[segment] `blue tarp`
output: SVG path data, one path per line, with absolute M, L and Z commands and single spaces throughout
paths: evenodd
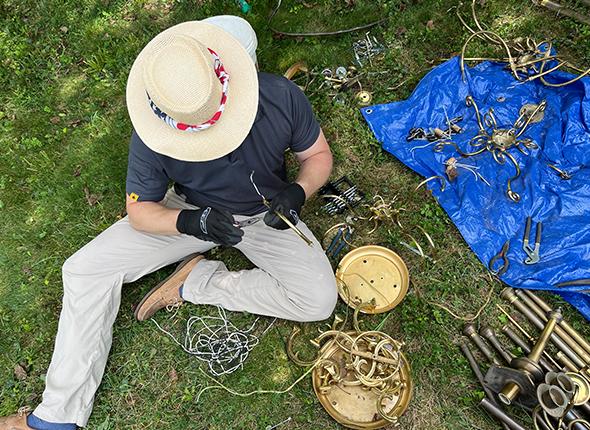
M 489 182 L 489 186 L 469 171 L 459 167 L 459 176 L 452 182 L 446 181 L 446 189 L 442 192 L 440 181 L 430 181 L 427 186 L 455 224 L 466 241 L 485 266 L 499 252 L 505 242 L 510 238 L 509 269 L 501 278 L 508 285 L 519 288 L 551 290 L 560 294 L 590 320 L 590 297 L 585 291 L 590 291 L 590 285 L 555 288 L 557 283 L 590 277 L 590 138 L 590 77 L 564 87 L 547 87 L 537 80 L 520 84 L 501 63 L 485 62 L 468 69 L 465 82 L 461 76 L 458 58 L 453 58 L 427 73 L 408 100 L 363 108 L 362 113 L 376 137 L 387 151 L 422 176 L 445 175 L 445 161 L 454 156 L 461 163 L 472 165 Z M 509 160 L 503 165 L 498 164 L 488 151 L 476 156 L 461 158 L 453 146 L 447 146 L 438 154 L 431 145 L 420 148 L 429 142 L 422 140 L 406 141 L 408 131 L 413 127 L 446 129 L 447 118 L 464 116 L 459 124 L 464 130 L 451 139 L 465 152 L 474 151 L 469 142 L 479 131 L 474 109 L 466 105 L 465 100 L 469 94 L 474 98 L 482 114 L 493 108 L 499 128 L 510 128 L 519 115 L 520 108 L 525 104 L 547 102 L 543 121 L 530 126 L 521 137 L 531 138 L 539 147 L 526 156 L 514 148 L 509 151 L 518 162 L 523 174 L 511 186 L 521 197 L 519 204 L 512 201 L 506 196 L 506 182 L 515 172 Z M 533 265 L 524 265 L 526 255 L 522 247 L 525 221 L 528 216 L 532 217 L 531 241 L 534 245 L 535 222 L 542 221 L 541 262 Z M 558 71 L 550 74 L 546 80 L 556 83 L 570 79 L 573 75 Z M 547 165 L 552 164 L 572 175 L 571 180 L 564 180 Z

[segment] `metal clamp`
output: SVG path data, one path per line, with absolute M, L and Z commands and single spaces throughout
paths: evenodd
M 527 217 L 525 230 L 523 242 L 523 249 L 527 255 L 527 257 L 524 261 L 525 264 L 530 265 L 538 263 L 540 260 L 540 255 L 539 255 L 541 239 L 542 231 L 542 222 L 538 222 L 536 225 L 535 243 L 534 248 L 529 245 L 529 240 L 531 229 L 532 221 L 532 217 Z
M 508 269 L 509 265 L 509 261 L 506 254 L 508 253 L 511 241 L 507 240 L 502 247 L 501 251 L 491 259 L 488 266 L 490 271 L 494 274 L 498 276 L 502 276 Z M 501 260 L 503 264 L 496 270 L 494 268 L 498 260 Z

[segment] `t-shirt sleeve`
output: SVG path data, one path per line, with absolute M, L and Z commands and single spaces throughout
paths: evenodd
M 129 153 L 126 186 L 126 192 L 134 201 L 159 201 L 163 199 L 167 190 L 169 180 L 152 150 L 148 148 L 134 131 L 132 135 L 129 149 Z
M 291 96 L 292 136 L 290 147 L 294 152 L 301 152 L 310 148 L 316 141 L 320 133 L 320 126 L 313 112 L 310 102 L 300 88 L 292 82 L 288 81 Z

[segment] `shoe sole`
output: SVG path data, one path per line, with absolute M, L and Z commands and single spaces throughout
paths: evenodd
M 134 312 L 134 316 L 137 321 L 143 321 L 138 319 L 138 313 L 141 308 L 146 301 L 158 290 L 167 282 L 169 281 L 176 275 L 189 263 L 200 256 L 201 256 L 201 259 L 205 257 L 198 253 L 194 253 L 186 257 L 177 267 L 174 272 L 170 275 L 164 280 L 158 284 L 147 293 L 137 306 Z

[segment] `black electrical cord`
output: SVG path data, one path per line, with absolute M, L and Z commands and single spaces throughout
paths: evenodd
M 272 20 L 277 13 L 281 6 L 283 0 L 278 0 L 277 5 L 270 15 L 268 21 L 268 25 L 271 31 L 276 34 L 283 36 L 290 37 L 311 37 L 330 36 L 337 35 L 354 32 L 366 29 L 381 24 L 388 20 L 388 18 L 384 18 L 367 24 L 351 28 L 341 30 L 326 32 L 286 32 L 275 29 L 271 25 Z

